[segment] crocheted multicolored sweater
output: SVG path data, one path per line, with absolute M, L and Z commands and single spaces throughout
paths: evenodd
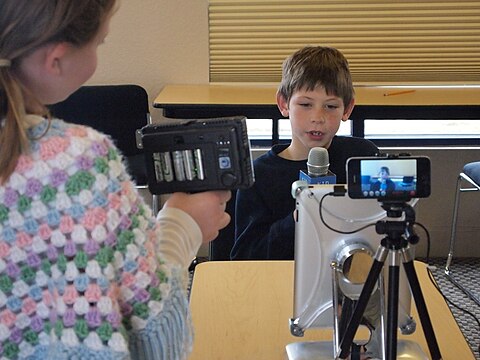
M 14 173 L 0 189 L 0 358 L 57 359 L 171 359 L 186 358 L 191 347 L 192 337 L 187 297 L 184 288 L 185 264 L 174 264 L 160 260 L 162 237 L 167 232 L 173 242 L 181 241 L 188 237 L 198 238 L 200 230 L 186 214 L 178 210 L 162 210 L 157 222 L 136 190 L 122 163 L 121 155 L 108 137 L 89 128 L 53 119 L 48 128 L 48 121 L 44 120 L 29 130 L 31 152 L 20 157 Z M 191 229 L 182 225 L 190 221 Z

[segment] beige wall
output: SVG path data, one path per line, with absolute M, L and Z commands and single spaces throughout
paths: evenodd
M 147 90 L 151 103 L 165 84 L 170 83 L 208 83 L 208 24 L 208 0 L 121 0 L 119 10 L 112 19 L 111 28 L 105 44 L 100 47 L 98 70 L 88 84 L 106 84 L 135 83 L 141 85 Z M 160 110 L 152 110 L 153 119 L 162 115 Z

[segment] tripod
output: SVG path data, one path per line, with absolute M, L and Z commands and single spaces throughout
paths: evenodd
M 396 360 L 397 354 L 398 299 L 399 285 L 399 254 L 403 256 L 403 264 L 420 319 L 432 360 L 438 360 L 442 359 L 425 302 L 413 264 L 413 257 L 409 244 L 415 244 L 419 240 L 413 229 L 415 221 L 415 213 L 412 207 L 404 202 L 391 201 L 382 203 L 382 208 L 386 209 L 388 217 L 395 217 L 399 218 L 405 213 L 404 221 L 377 221 L 375 231 L 379 234 L 386 234 L 377 250 L 374 260 L 355 308 L 344 332 L 336 359 L 344 359 L 348 357 L 353 340 L 364 313 L 369 299 L 389 253 L 393 253 L 389 267 L 388 278 L 387 320 L 386 333 L 386 360 Z

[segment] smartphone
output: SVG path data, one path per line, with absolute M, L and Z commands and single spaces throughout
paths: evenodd
M 429 196 L 431 191 L 431 168 L 430 159 L 425 156 L 388 155 L 384 157 L 354 157 L 347 160 L 347 185 L 349 197 L 355 199 L 364 199 L 371 198 L 378 199 L 382 201 L 407 201 L 413 198 L 424 198 Z

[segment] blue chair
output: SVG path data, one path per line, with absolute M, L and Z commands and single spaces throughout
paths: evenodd
M 456 232 L 460 199 L 460 194 L 463 192 L 473 192 L 480 191 L 480 161 L 477 162 L 471 162 L 464 165 L 463 170 L 459 175 L 457 179 L 457 182 L 452 221 L 450 245 L 445 267 L 445 273 L 448 279 L 474 301 L 480 306 L 480 300 L 475 295 L 462 285 L 452 276 L 451 265 L 453 259 L 456 236 Z

